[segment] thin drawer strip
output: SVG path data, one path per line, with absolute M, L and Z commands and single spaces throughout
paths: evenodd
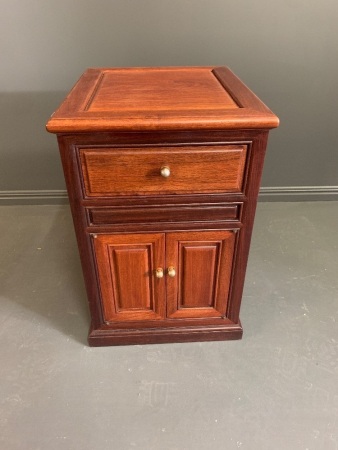
M 231 204 L 212 206 L 174 206 L 170 205 L 166 206 L 130 207 L 109 207 L 87 208 L 90 225 L 99 225 L 120 224 L 124 223 L 129 224 L 137 223 L 160 222 L 178 222 L 193 221 L 197 222 L 218 221 L 235 221 L 240 219 L 241 204 Z

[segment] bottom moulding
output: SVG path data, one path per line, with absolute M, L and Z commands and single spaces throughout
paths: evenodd
M 95 329 L 91 328 L 88 337 L 88 342 L 90 346 L 134 345 L 151 344 L 190 342 L 217 341 L 228 340 L 237 340 L 242 338 L 243 330 L 241 324 L 230 324 L 218 326 L 172 327 L 168 328 L 124 329 Z

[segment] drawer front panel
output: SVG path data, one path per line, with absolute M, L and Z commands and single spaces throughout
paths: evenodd
M 86 197 L 107 197 L 121 194 L 138 195 L 184 193 L 230 192 L 235 193 L 242 192 L 247 149 L 246 145 L 217 145 L 213 146 L 199 146 L 142 148 L 80 149 L 80 157 L 85 193 Z
M 103 225 L 129 223 L 169 222 L 199 221 L 203 222 L 210 221 L 224 221 L 239 220 L 240 210 L 240 204 L 226 204 L 228 205 L 208 206 L 179 206 L 175 207 L 171 206 L 137 207 L 131 207 L 119 208 L 109 207 L 91 208 L 88 210 L 89 216 L 89 220 L 92 225 Z

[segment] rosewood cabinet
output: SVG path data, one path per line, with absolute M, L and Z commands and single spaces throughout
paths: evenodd
M 180 68 L 88 69 L 47 124 L 47 129 L 57 135 L 80 253 L 92 319 L 88 340 L 90 345 L 104 345 L 238 339 L 243 335 L 239 314 L 252 229 L 268 133 L 270 129 L 278 126 L 278 118 L 227 68 L 197 67 Z

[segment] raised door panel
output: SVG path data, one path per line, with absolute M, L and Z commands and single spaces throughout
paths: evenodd
M 93 239 L 101 291 L 103 313 L 105 322 L 116 321 L 155 320 L 164 318 L 165 312 L 165 287 L 164 280 L 156 277 L 156 268 L 164 266 L 164 249 L 165 239 L 164 234 L 138 234 L 112 235 L 102 234 Z
M 227 308 L 235 240 L 235 231 L 211 231 L 209 232 L 188 232 L 168 233 L 166 243 L 166 267 L 175 267 L 175 276 L 167 277 L 167 312 L 169 318 L 198 318 L 225 317 Z

